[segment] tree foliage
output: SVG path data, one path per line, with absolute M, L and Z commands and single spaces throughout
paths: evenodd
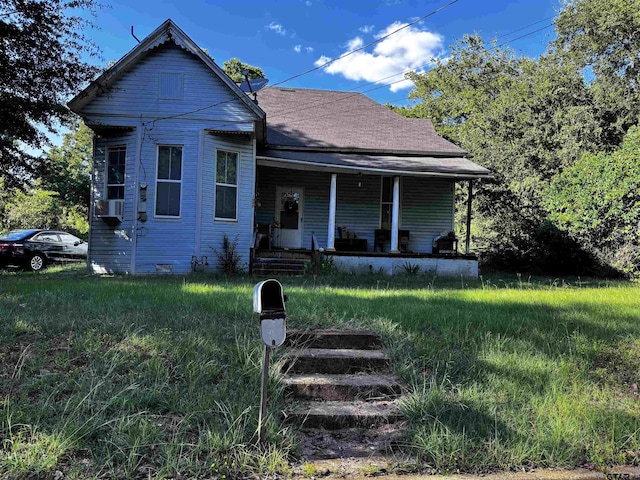
M 0 230 L 23 228 L 55 228 L 69 231 L 85 238 L 89 228 L 88 221 L 93 134 L 83 123 L 79 123 L 71 131 L 64 135 L 62 145 L 58 147 L 52 147 L 40 167 L 32 186 L 22 190 L 16 188 L 10 189 L 3 189 L 4 181 L 0 176 Z
M 610 153 L 602 152 L 595 154 L 587 153 L 571 166 L 555 177 L 546 193 L 545 202 L 551 213 L 551 218 L 562 228 L 566 230 L 586 244 L 591 245 L 608 256 L 612 264 L 627 273 L 636 274 L 640 273 L 640 127 L 632 127 L 618 150 Z
M 474 241 L 480 249 L 501 260 L 500 265 L 520 269 L 541 268 L 555 273 L 566 265 L 555 254 L 568 259 L 565 250 L 575 250 L 575 242 L 565 237 L 547 221 L 547 212 L 542 202 L 544 191 L 556 173 L 574 162 L 583 152 L 600 146 L 600 124 L 592 105 L 593 101 L 587 84 L 574 65 L 557 61 L 557 57 L 546 55 L 537 60 L 516 56 L 509 50 L 486 44 L 480 36 L 466 36 L 454 45 L 449 57 L 424 74 L 409 74 L 415 85 L 410 98 L 421 100 L 411 114 L 430 117 L 439 133 L 470 152 L 474 161 L 490 169 L 494 176 L 494 181 L 483 185 L 478 193 L 475 206 L 483 229 Z
M 592 79 L 592 91 L 601 117 L 606 119 L 605 126 L 609 145 L 615 146 L 620 143 L 626 131 L 638 122 L 640 111 L 640 0 L 566 0 L 555 21 L 557 39 L 551 44 L 559 56 L 585 70 Z
M 95 77 L 98 70 L 84 59 L 98 54 L 96 47 L 84 37 L 83 30 L 91 25 L 83 13 L 88 12 L 93 13 L 98 6 L 95 0 L 4 0 L 0 4 L 0 79 L 0 176 L 4 177 L 5 187 L 21 186 L 30 181 L 37 169 L 40 157 L 36 152 L 48 145 L 47 133 L 55 133 L 58 125 L 68 123 L 72 118 L 65 104 L 69 97 L 78 90 L 79 86 Z
M 63 137 L 62 146 L 55 146 L 50 149 L 41 167 L 39 177 L 43 188 L 57 192 L 61 201 L 68 205 L 88 206 L 90 198 L 91 169 L 93 149 L 93 132 L 82 121 Z
M 233 58 L 224 62 L 223 69 L 235 83 L 240 83 L 246 80 L 243 72 L 247 70 L 247 75 L 250 80 L 261 78 L 264 78 L 264 73 L 262 69 L 245 63 L 236 58 Z

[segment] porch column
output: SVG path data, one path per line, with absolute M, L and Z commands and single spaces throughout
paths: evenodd
M 472 184 L 473 186 L 473 181 L 469 179 L 468 188 L 468 199 L 467 208 L 466 231 L 465 248 L 465 252 L 468 256 L 470 253 L 470 237 L 471 221 L 472 207 L 473 189 Z
M 328 237 L 327 240 L 327 251 L 335 251 L 334 243 L 335 237 L 335 222 L 336 208 L 337 186 L 337 174 L 331 174 L 330 194 L 329 205 Z
M 399 253 L 398 245 L 398 241 L 399 217 L 399 203 L 400 199 L 399 194 L 399 182 L 400 178 L 396 175 L 393 179 L 393 194 L 392 215 L 391 238 L 390 253 Z

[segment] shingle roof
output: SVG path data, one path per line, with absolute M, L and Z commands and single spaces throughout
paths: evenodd
M 404 156 L 384 155 L 372 155 L 351 153 L 300 151 L 264 149 L 257 153 L 259 160 L 288 164 L 289 167 L 314 166 L 317 170 L 326 167 L 333 171 L 337 168 L 361 171 L 373 171 L 413 175 L 473 178 L 479 178 L 490 177 L 490 171 L 478 165 L 463 157 Z
M 463 156 L 464 150 L 439 136 L 429 120 L 403 117 L 360 93 L 290 88 L 269 87 L 257 92 L 258 105 L 266 112 L 267 124 L 266 148 L 283 148 L 340 151 L 344 152 L 355 151 L 384 154 Z

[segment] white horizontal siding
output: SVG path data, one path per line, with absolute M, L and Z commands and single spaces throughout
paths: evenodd
M 254 114 L 201 60 L 172 43 L 168 42 L 151 51 L 119 79 L 105 92 L 100 94 L 88 105 L 82 111 L 83 116 L 146 118 L 155 118 L 188 113 L 184 118 L 217 119 L 229 123 L 228 129 L 232 129 L 235 122 L 254 121 Z M 160 73 L 181 73 L 184 80 L 182 99 L 161 99 Z
M 444 231 L 448 232 L 454 229 L 454 220 L 453 215 L 454 201 L 453 184 L 450 180 L 438 179 L 425 179 L 405 177 L 402 179 L 401 220 L 401 228 L 410 231 L 409 250 L 422 253 L 431 253 L 433 240 Z
M 109 225 L 99 218 L 92 216 L 90 220 L 89 263 L 94 271 L 101 273 L 130 273 L 134 217 L 133 196 L 134 196 L 135 158 L 137 136 L 136 132 L 128 132 L 119 137 L 107 139 L 96 138 L 93 165 L 93 174 L 94 180 L 92 190 L 93 201 L 106 199 L 106 151 L 111 146 L 126 146 L 126 156 L 125 175 L 126 179 L 124 221 L 117 225 Z
M 223 239 L 225 235 L 233 242 L 238 237 L 237 252 L 241 258 L 241 268 L 247 270 L 253 230 L 253 206 L 255 167 L 255 161 L 253 153 L 253 142 L 248 138 L 241 136 L 226 136 L 207 134 L 204 139 L 204 147 L 202 177 L 201 233 L 199 255 L 208 257 L 211 270 L 219 268 L 219 263 L 214 249 L 222 253 Z M 216 154 L 217 149 L 235 152 L 239 153 L 237 221 L 219 220 L 214 219 L 215 192 Z
M 157 123 L 154 128 L 145 132 L 141 148 L 141 164 L 139 170 L 139 182 L 147 182 L 147 222 L 139 222 L 136 253 L 136 273 L 155 273 L 160 265 L 169 265 L 172 273 L 185 273 L 190 271 L 192 255 L 196 254 L 197 183 L 198 162 L 200 155 L 200 134 L 198 129 L 177 119 L 173 119 Z M 156 215 L 157 161 L 158 149 L 159 145 L 173 145 L 182 147 L 182 164 L 180 218 L 165 217 Z
M 275 215 L 275 191 L 277 186 L 304 187 L 304 223 L 303 248 L 311 248 L 311 234 L 315 233 L 320 246 L 326 247 L 327 243 L 329 207 L 330 173 L 293 170 L 261 166 L 258 169 L 258 188 L 261 206 L 256 208 L 256 218 L 258 223 L 273 223 Z M 451 230 L 453 225 L 453 195 L 449 180 L 401 177 L 401 209 L 400 228 L 410 230 L 409 250 L 422 253 L 430 253 L 432 249 L 432 239 L 444 230 Z M 337 174 L 337 198 L 336 227 L 343 226 L 356 234 L 358 238 L 367 239 L 368 250 L 373 252 L 374 233 L 380 226 L 381 177 L 373 175 Z M 337 231 L 333 234 L 337 237 Z

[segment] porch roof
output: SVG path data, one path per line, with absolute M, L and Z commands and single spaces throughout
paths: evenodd
M 278 167 L 305 170 L 348 170 L 365 173 L 395 175 L 420 176 L 431 176 L 470 179 L 492 177 L 489 170 L 474 163 L 463 157 L 402 156 L 398 155 L 381 155 L 348 153 L 263 149 L 256 154 L 259 164 Z

